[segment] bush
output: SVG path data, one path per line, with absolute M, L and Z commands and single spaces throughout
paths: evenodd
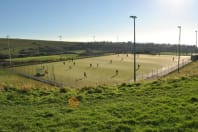
M 67 93 L 68 92 L 66 88 L 60 88 L 59 92 L 60 90 L 60 93 Z
M 82 101 L 84 97 L 82 95 L 78 95 L 76 98 L 80 101 Z
M 122 83 L 120 86 L 120 87 L 124 87 L 128 85 L 126 83 Z
M 194 103 L 197 102 L 198 102 L 198 98 L 194 97 L 191 97 L 190 102 Z
M 93 88 L 88 90 L 87 93 L 91 94 L 94 93 L 102 93 L 103 91 L 103 89 L 99 87 L 95 88 Z

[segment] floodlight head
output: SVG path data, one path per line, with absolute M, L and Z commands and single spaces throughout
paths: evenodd
M 136 19 L 138 17 L 136 16 L 130 16 L 130 18 Z
M 181 28 L 181 26 L 178 26 L 178 28 Z
M 197 33 L 197 29 L 195 32 Z

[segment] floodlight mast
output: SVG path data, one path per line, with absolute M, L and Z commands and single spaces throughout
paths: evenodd
M 9 35 L 5 36 L 7 37 L 8 51 L 9 57 L 9 62 L 11 67 L 11 53 L 10 44 Z
M 136 22 L 135 24 L 135 18 L 136 20 L 137 16 L 130 16 L 130 18 L 132 18 L 134 22 L 134 45 L 133 49 L 134 59 L 134 82 L 136 82 L 136 33 L 135 35 L 136 31 L 135 26 Z
M 181 26 L 178 26 L 179 30 L 179 37 L 178 50 L 178 74 L 180 71 L 180 50 L 181 36 Z
M 196 50 L 197 48 L 197 30 L 195 31 L 196 33 Z M 196 53 L 196 52 L 195 51 L 195 53 Z

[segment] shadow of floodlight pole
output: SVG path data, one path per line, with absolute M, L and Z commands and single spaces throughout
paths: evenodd
M 136 36 L 135 32 L 136 34 L 135 27 L 135 18 L 136 20 L 137 16 L 130 16 L 130 19 L 131 17 L 134 21 L 134 45 L 133 49 L 134 59 L 134 82 L 136 82 Z

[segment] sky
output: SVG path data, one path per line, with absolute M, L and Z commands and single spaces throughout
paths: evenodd
M 85 42 L 96 41 L 105 41 L 122 42 L 133 41 L 133 20 L 128 17 L 134 15 L 138 17 L 136 20 L 136 42 L 142 42 L 167 43 L 176 44 L 178 43 L 179 35 L 179 30 L 176 26 L 182 26 L 181 30 L 181 43 L 184 44 L 194 45 L 196 36 L 194 31 L 198 29 L 198 0 L 0 0 L 0 38 L 4 38 L 7 34 L 12 38 L 37 39 L 46 40 L 59 40 L 59 36 L 61 35 L 63 41 L 81 41 Z

